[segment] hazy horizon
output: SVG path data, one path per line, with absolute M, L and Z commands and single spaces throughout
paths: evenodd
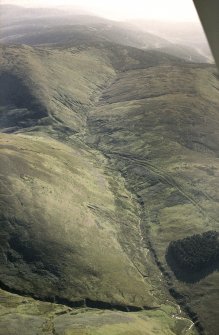
M 119 0 L 104 1 L 96 0 L 49 0 L 45 1 L 41 0 L 0 0 L 0 4 L 17 5 L 19 6 L 40 8 L 63 7 L 76 7 L 90 12 L 90 13 L 110 19 L 118 20 L 137 19 L 176 21 L 184 22 L 186 21 L 195 22 L 199 21 L 199 19 L 192 0 L 184 0 L 183 2 L 179 0 L 140 0 L 131 1 Z

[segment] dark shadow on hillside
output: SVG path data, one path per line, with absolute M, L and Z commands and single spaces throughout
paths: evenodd
M 33 94 L 28 86 L 28 84 L 23 82 L 23 80 L 17 76 L 6 71 L 1 73 L 0 74 L 0 88 L 1 86 L 0 95 L 0 128 L 24 128 L 32 126 L 38 123 L 39 120 L 43 118 L 48 117 L 48 112 L 42 104 Z

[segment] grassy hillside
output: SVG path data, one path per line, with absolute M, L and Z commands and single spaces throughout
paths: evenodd
M 2 66 L 1 81 L 4 82 L 1 103 L 1 128 L 3 133 L 14 133 L 9 135 L 2 134 L 1 167 L 2 172 L 8 171 L 8 176 L 2 183 L 7 192 L 2 194 L 1 223 L 3 232 L 2 247 L 2 283 L 12 289 L 43 298 L 54 296 L 72 301 L 82 301 L 87 298 L 94 301 L 101 301 L 119 305 L 131 305 L 139 307 L 156 305 L 156 299 L 150 294 L 151 286 L 150 280 L 145 280 L 138 267 L 142 268 L 145 261 L 145 253 L 141 244 L 141 237 L 139 228 L 138 207 L 125 188 L 123 178 L 119 175 L 105 172 L 104 158 L 96 154 L 78 139 L 78 134 L 85 132 L 88 112 L 94 104 L 103 85 L 115 75 L 115 71 L 106 55 L 106 50 L 92 47 L 65 50 L 22 47 L 2 48 L 1 56 Z M 70 143 L 70 147 L 51 139 L 48 136 Z M 111 286 L 114 282 L 115 296 Z M 122 265 L 124 261 L 124 274 L 122 274 Z M 127 296 L 123 290 L 127 288 Z
M 176 323 L 178 331 L 177 334 L 185 330 L 189 334 L 193 333 L 188 330 L 190 325 L 186 319 L 178 320 L 168 315 L 171 313 L 176 313 L 177 311 L 174 305 L 167 308 L 164 306 L 159 310 L 135 312 L 136 313 L 127 313 L 116 311 L 81 308 L 74 309 L 67 306 L 37 301 L 27 297 L 22 297 L 0 290 L 2 300 L 0 312 L 0 334 L 5 335 L 7 330 L 7 335 L 20 335 L 22 330 L 22 335 L 43 334 L 50 335 L 52 332 L 58 335 L 66 334 L 73 335 L 84 335 L 88 334 L 93 335 L 100 335 L 104 334 L 109 335 L 127 334 L 134 335 L 143 335 L 147 334 L 154 335 L 162 335 L 165 333 L 169 335 L 175 335 Z
M 142 276 L 136 269 L 134 258 L 140 262 L 144 261 L 143 249 L 136 247 L 141 245 L 137 214 L 132 201 L 126 201 L 122 209 L 123 200 L 120 207 L 117 203 L 121 196 L 129 198 L 129 194 L 125 191 L 122 179 L 118 177 L 111 181 L 111 176 L 107 177 L 102 168 L 98 168 L 98 156 L 94 159 L 92 154 L 76 147 L 72 148 L 43 136 L 11 135 L 1 134 L 1 172 L 8 171 L 2 182 L 3 190 L 1 197 L 1 262 L 1 283 L 21 293 L 27 293 L 34 296 L 47 299 L 52 297 L 81 302 L 87 298 L 94 301 L 101 301 L 119 305 L 148 306 L 156 305 L 155 300 L 150 293 L 150 283 L 145 282 Z M 129 254 L 125 253 L 125 244 L 129 245 Z M 125 230 L 130 232 L 125 237 Z M 114 185 L 114 193 L 110 188 Z
M 9 132 L 25 128 L 32 129 L 36 127 L 47 132 L 55 128 L 55 137 L 58 129 L 64 130 L 61 133 L 63 136 L 66 132 L 70 134 L 76 133 L 85 127 L 87 113 L 90 109 L 102 90 L 106 82 L 113 80 L 117 70 L 125 70 L 131 68 L 139 68 L 153 66 L 164 63 L 166 64 L 179 63 L 178 59 L 160 52 L 147 52 L 134 48 L 124 47 L 110 43 L 96 44 L 95 39 L 89 41 L 77 43 L 77 46 L 69 46 L 69 48 L 57 47 L 39 47 L 33 48 L 29 46 L 10 47 L 0 46 L 0 59 L 1 63 L 0 76 L 0 82 L 2 89 L 0 94 L 1 104 L 0 126 L 3 132 Z
M 184 308 L 197 313 L 201 322 L 200 332 L 213 335 L 218 326 L 217 290 L 218 274 L 217 270 L 207 275 L 199 281 L 191 284 L 187 284 L 177 280 L 166 263 L 165 255 L 169 242 L 210 230 L 218 230 L 218 135 L 219 131 L 218 106 L 219 97 L 218 90 L 219 86 L 214 67 L 185 64 L 178 66 L 159 66 L 143 70 L 130 70 L 118 75 L 114 83 L 107 88 L 102 95 L 99 105 L 91 112 L 88 123 L 91 134 L 86 138 L 90 144 L 97 148 L 106 155 L 113 166 L 120 171 L 126 180 L 128 189 L 136 195 L 142 208 L 142 221 L 141 226 L 146 240 L 151 249 L 158 266 L 162 273 L 161 279 Z
M 189 63 L 159 51 L 146 51 L 94 37 L 90 38 L 86 31 L 84 40 L 80 34 L 66 44 L 52 45 L 51 35 L 41 34 L 47 45 L 29 46 L 1 46 L 0 51 L 0 138 L 1 142 L 0 161 L 1 184 L 0 201 L 0 241 L 1 245 L 0 280 L 1 291 L 0 312 L 0 334 L 35 334 L 118 334 L 149 334 L 187 335 L 198 334 L 214 335 L 218 325 L 217 291 L 218 271 L 211 272 L 199 281 L 191 284 L 177 279 L 166 261 L 166 252 L 171 241 L 176 241 L 211 230 L 218 231 L 218 196 L 217 192 L 218 160 L 218 95 L 219 86 L 214 66 Z

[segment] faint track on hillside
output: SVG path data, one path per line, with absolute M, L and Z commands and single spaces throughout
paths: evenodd
M 150 221 L 150 214 L 145 220 L 145 212 L 149 211 L 144 204 L 143 199 L 141 199 L 139 203 L 141 210 L 139 214 L 140 222 L 139 220 L 141 242 L 145 242 L 147 249 L 149 249 L 152 256 L 157 266 L 164 278 L 164 286 L 172 297 L 176 302 L 179 307 L 177 314 L 173 314 L 173 318 L 187 320 L 189 324 L 185 327 L 183 331 L 183 335 L 185 335 L 194 327 L 195 327 L 199 335 L 204 335 L 205 331 L 203 327 L 198 318 L 198 316 L 191 308 L 188 303 L 186 298 L 177 291 L 175 287 L 173 282 L 172 277 L 160 260 L 157 254 L 156 250 L 153 245 L 149 230 L 152 223 L 148 224 L 148 218 Z M 142 164 L 140 165 L 146 167 L 159 176 L 161 181 L 163 181 L 167 184 L 180 190 L 181 190 L 178 184 L 174 181 L 173 177 L 165 174 L 162 170 L 157 168 L 152 164 L 134 157 L 128 155 L 124 155 L 116 152 L 106 152 L 100 149 L 93 147 L 92 149 L 96 150 L 102 153 L 109 162 L 113 156 L 118 156 L 122 159 L 137 162 Z M 195 206 L 200 210 L 202 210 L 195 200 L 191 199 L 190 196 L 186 194 L 184 190 L 180 192 Z M 133 265 L 143 278 L 146 277 L 134 262 L 130 259 Z M 188 315 L 188 318 L 181 316 L 182 310 L 184 311 L 185 315 Z M 130 191 L 135 194 L 131 186 Z M 123 178 L 127 181 L 127 176 Z M 116 171 L 121 173 L 123 175 L 117 168 Z M 147 231 L 147 234 L 144 233 Z
M 146 219 L 145 214 L 148 208 L 145 208 L 144 200 L 136 193 L 132 186 L 126 188 L 135 196 L 135 197 L 141 208 L 139 215 L 140 221 L 139 225 L 140 227 L 141 242 L 150 250 L 151 255 L 155 262 L 163 277 L 163 281 L 164 287 L 169 293 L 179 306 L 180 312 L 178 312 L 172 317 L 188 320 L 188 325 L 183 329 L 183 334 L 190 332 L 191 328 L 195 327 L 199 335 L 204 335 L 205 331 L 198 318 L 198 316 L 191 308 L 185 296 L 178 292 L 174 285 L 172 276 L 166 268 L 166 265 L 162 263 L 153 244 L 152 238 L 150 235 L 150 225 L 148 221 L 150 219 L 150 214 Z M 103 154 L 108 161 L 110 166 L 114 166 L 113 160 L 124 160 L 129 161 L 130 165 L 131 166 L 135 164 L 143 167 L 157 176 L 162 183 L 170 186 L 179 192 L 184 198 L 188 200 L 191 205 L 195 207 L 198 212 L 208 221 L 219 222 L 208 215 L 204 209 L 185 186 L 176 181 L 168 172 L 154 165 L 147 160 L 123 153 L 115 152 L 101 148 L 99 145 L 101 141 L 101 132 L 97 139 L 97 141 L 92 144 L 88 144 L 91 148 Z M 92 110 L 95 111 L 95 107 L 104 107 L 107 102 L 103 92 L 98 101 Z M 88 127 L 87 132 L 94 126 L 91 121 L 92 117 L 88 112 L 87 123 Z M 128 181 L 128 177 L 117 167 L 116 171 L 121 173 L 125 180 Z M 138 267 L 133 264 L 138 272 L 144 277 L 144 275 Z M 184 318 L 181 314 L 181 308 L 189 319 Z M 106 88 L 108 88 L 113 84 L 112 80 Z M 203 197 L 207 198 L 205 194 L 201 193 Z M 89 119 L 90 115 L 91 119 Z
M 174 178 L 164 170 L 155 166 L 147 161 L 125 154 L 121 154 L 117 152 L 107 152 L 106 154 L 109 156 L 118 156 L 122 159 L 128 160 L 134 162 L 135 162 L 140 166 L 146 167 L 149 171 L 151 171 L 158 176 L 160 180 L 176 189 L 180 194 L 184 197 L 194 206 L 195 206 L 198 211 L 204 218 L 214 222 L 215 223 L 219 223 L 219 221 L 213 217 L 206 213 L 205 209 L 199 204 L 197 200 L 195 200 L 189 192 L 189 191 L 184 189 L 186 188 L 178 182 L 176 182 Z M 209 196 L 207 196 L 204 192 L 200 191 L 201 195 L 207 200 L 209 200 Z

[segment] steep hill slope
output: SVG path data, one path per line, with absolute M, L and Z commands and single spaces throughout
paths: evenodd
M 106 158 L 84 140 L 88 132 L 87 119 L 98 102 L 103 88 L 115 81 L 118 71 L 125 72 L 165 64 L 173 65 L 181 62 L 178 59 L 158 52 L 146 52 L 107 43 L 98 47 L 86 45 L 68 48 L 27 47 L 1 47 L 1 72 L 0 76 L 3 89 L 1 93 L 1 208 L 1 273 L 0 280 L 2 289 L 47 301 L 55 301 L 70 307 L 85 306 L 89 308 L 115 309 L 123 311 L 152 310 L 141 315 L 146 318 L 151 313 L 152 321 L 149 334 L 153 334 L 154 320 L 158 317 L 160 323 L 164 325 L 169 333 L 177 333 L 182 327 L 188 329 L 192 322 L 188 319 L 171 319 L 171 313 L 177 313 L 177 307 L 164 301 L 171 298 L 165 286 L 158 284 L 159 270 L 143 239 L 140 224 L 140 216 L 141 209 L 135 195 L 128 191 L 121 173 L 110 167 Z M 22 323 L 27 325 L 19 314 L 20 305 L 14 310 L 18 318 L 10 330 L 15 335 Z M 132 334 L 139 333 L 144 325 L 140 322 L 135 331 L 133 326 Z M 10 302 L 11 296 L 6 295 L 6 308 Z M 0 318 L 4 326 L 8 319 Z M 9 311 L 9 319 L 14 316 Z M 98 328 L 98 318 L 94 325 Z M 190 333 L 196 332 L 193 328 Z
M 7 192 L 2 194 L 1 225 L 4 232 L 2 242 L 2 283 L 12 289 L 43 298 L 54 296 L 72 301 L 82 301 L 87 298 L 91 300 L 107 302 L 119 305 L 132 305 L 138 307 L 157 305 L 150 292 L 150 280 L 145 282 L 134 261 L 144 263 L 144 249 L 140 247 L 141 239 L 137 206 L 125 190 L 121 176 L 106 174 L 104 161 L 100 163 L 103 158 L 94 157 L 85 144 L 76 141 L 70 137 L 85 131 L 87 114 L 103 85 L 115 75 L 115 70 L 107 58 L 105 49 L 85 48 L 85 50 L 53 50 L 9 47 L 2 50 L 2 68 L 1 79 L 4 83 L 1 102 L 1 127 L 3 132 L 18 134 L 2 135 L 3 147 L 1 153 L 1 171 L 8 171 L 8 177 L 3 179 L 2 184 Z M 65 145 L 49 139 L 46 134 L 72 142 L 71 149 Z M 124 274 L 117 277 L 124 261 Z M 115 289 L 115 296 L 109 286 L 113 281 Z M 129 291 L 125 298 L 124 287 Z M 100 170 L 92 165 L 102 165 Z M 124 53 L 124 58 L 129 58 L 129 54 Z M 97 250 L 96 245 L 100 247 L 101 253 Z M 158 57 L 158 63 L 164 61 Z M 131 61 L 125 64 L 130 67 Z M 111 241 L 110 233 L 115 242 Z M 62 62 L 57 61 L 61 56 Z M 25 131 L 27 135 L 21 135 Z M 126 273 L 129 278 L 127 282 Z
M 129 197 L 125 190 L 120 177 L 114 180 L 115 192 L 109 190 L 113 185 L 112 177 L 107 177 L 103 170 L 98 168 L 98 156 L 94 160 L 91 155 L 76 147 L 72 149 L 58 142 L 45 137 L 17 135 L 0 135 L 3 146 L 1 150 L 1 171 L 8 171 L 8 177 L 2 179 L 1 214 L 1 251 L 1 282 L 9 288 L 21 293 L 26 293 L 42 299 L 50 299 L 55 296 L 57 301 L 68 300 L 83 306 L 86 300 L 99 301 L 122 306 L 131 305 L 139 307 L 146 306 L 153 306 L 155 302 L 154 298 L 149 294 L 150 285 L 146 283 L 136 269 L 134 259 L 144 260 L 143 254 L 140 250 L 140 237 L 137 214 L 131 201 L 125 201 L 126 210 L 118 206 L 117 199 Z M 125 248 L 126 243 L 129 247 L 130 258 Z M 125 230 L 130 232 L 127 236 L 124 235 Z M 126 223 L 130 226 L 125 228 Z
M 187 311 L 191 310 L 197 313 L 202 324 L 199 331 L 208 334 L 214 335 L 218 326 L 218 292 L 217 288 L 219 263 L 218 256 L 216 267 L 199 268 L 197 272 L 188 273 L 183 277 L 177 272 L 182 270 L 169 267 L 165 258 L 169 242 L 208 231 L 218 231 L 218 145 L 219 121 L 218 117 L 219 97 L 219 86 L 214 67 L 185 64 L 178 66 L 160 66 L 139 71 L 132 70 L 118 75 L 116 80 L 103 94 L 100 99 L 99 106 L 90 113 L 88 124 L 91 132 L 87 139 L 89 143 L 104 153 L 114 167 L 120 171 L 126 180 L 128 189 L 136 195 L 142 208 L 142 218 L 141 229 L 162 273 L 161 279 L 167 286 L 170 292 Z
M 203 334 L 214 335 L 218 325 L 217 293 L 218 271 L 207 271 L 197 280 L 183 282 L 174 275 L 175 270 L 169 266 L 165 256 L 170 242 L 198 233 L 218 229 L 217 215 L 218 211 L 217 179 L 218 169 L 218 80 L 213 66 L 188 63 L 177 58 L 158 51 L 146 51 L 109 42 L 98 42 L 94 39 L 83 41 L 79 38 L 67 46 L 2 46 L 0 56 L 0 82 L 2 87 L 0 98 L 1 157 L 0 161 L 1 191 L 0 197 L 1 261 L 0 279 L 3 301 L 1 305 L 0 334 L 20 334 L 21 330 L 29 334 L 86 334 L 87 330 L 92 334 L 123 334 L 129 331 L 130 335 L 145 334 Z M 30 296 L 22 298 L 8 292 Z M 26 301 L 27 306 L 22 308 L 22 301 Z M 100 309 L 105 317 L 101 320 Z

